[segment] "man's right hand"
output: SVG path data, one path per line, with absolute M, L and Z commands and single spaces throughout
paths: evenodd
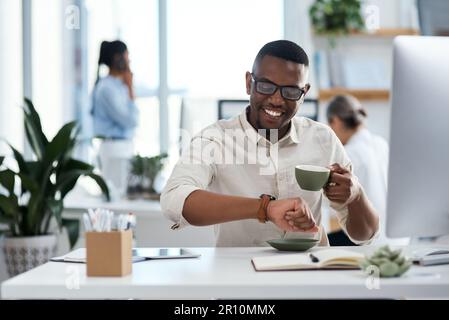
M 269 220 L 271 221 L 284 231 L 301 231 L 314 233 L 319 231 L 310 209 L 305 201 L 298 197 L 299 198 L 293 198 L 270 201 L 270 202 L 267 208 L 267 215 Z

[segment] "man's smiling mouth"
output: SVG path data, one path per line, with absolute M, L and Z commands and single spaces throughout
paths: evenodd
M 265 113 L 272 117 L 278 118 L 279 117 L 284 113 L 283 111 L 275 110 L 266 108 L 262 108 Z

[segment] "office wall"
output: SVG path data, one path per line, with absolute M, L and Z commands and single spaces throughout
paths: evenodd
M 63 2 L 59 0 L 42 0 L 38 1 L 32 1 L 32 71 L 33 101 L 35 106 L 40 115 L 44 132 L 50 140 L 56 134 L 62 125 L 63 121 L 63 114 L 71 107 L 64 104 L 63 95 L 65 92 L 63 87 L 70 87 L 71 83 L 63 83 L 63 63 L 70 64 L 63 50 L 63 44 L 68 40 L 63 38 L 64 26 L 63 11 Z
M 22 147 L 22 121 L 20 105 L 21 105 L 22 87 L 22 44 L 20 40 L 22 31 L 21 24 L 21 8 L 20 1 L 12 0 L 2 0 L 0 3 L 0 83 L 0 137 L 8 141 L 21 151 Z M 9 152 L 9 148 L 4 143 L 0 141 L 0 155 Z

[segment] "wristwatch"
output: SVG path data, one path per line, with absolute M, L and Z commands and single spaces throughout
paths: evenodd
M 260 195 L 261 201 L 260 206 L 258 211 L 257 214 L 257 215 L 259 222 L 264 223 L 266 223 L 268 220 L 267 213 L 267 209 L 269 202 L 276 199 L 274 196 L 266 194 L 262 194 Z

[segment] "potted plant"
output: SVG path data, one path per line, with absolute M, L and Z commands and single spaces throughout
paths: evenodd
M 143 158 L 139 155 L 135 155 L 130 161 L 130 170 L 128 178 L 127 195 L 129 199 L 135 199 L 140 197 L 142 193 L 143 180 L 144 174 L 144 163 Z
M 351 33 L 358 32 L 364 29 L 365 25 L 361 12 L 361 0 L 316 0 L 308 11 L 315 34 L 325 36 L 328 40 L 329 47 L 327 51 L 327 58 L 330 69 L 330 77 L 332 86 L 342 86 L 341 71 L 341 58 L 337 48 L 337 37 L 347 35 Z
M 128 183 L 128 196 L 131 200 L 140 196 L 149 199 L 159 199 L 160 195 L 156 192 L 154 184 L 158 174 L 164 166 L 164 160 L 167 156 L 166 152 L 159 155 L 151 157 L 143 157 L 139 155 L 134 156 L 131 161 L 131 166 L 130 177 Z
M 147 181 L 147 185 L 144 187 L 143 194 L 144 198 L 155 199 L 159 199 L 160 196 L 155 189 L 155 181 L 158 174 L 162 169 L 164 165 L 164 159 L 168 157 L 166 153 L 161 154 L 156 156 L 150 157 L 146 157 L 144 160 L 144 175 Z
M 80 176 L 88 176 L 96 182 L 108 200 L 109 192 L 106 184 L 102 177 L 94 173 L 94 167 L 81 161 L 73 159 L 72 155 L 76 140 L 78 129 L 75 121 L 65 124 L 50 142 L 43 132 L 39 116 L 30 100 L 25 99 L 24 112 L 24 122 L 26 137 L 34 156 L 34 160 L 25 160 L 22 154 L 9 144 L 18 167 L 17 171 L 7 168 L 0 171 L 0 185 L 5 190 L 0 192 L 0 223 L 7 226 L 5 232 L 4 250 L 8 271 L 11 276 L 21 273 L 47 261 L 55 253 L 57 240 L 56 235 L 51 233 L 51 222 L 56 221 L 59 230 L 66 227 L 68 234 L 71 247 L 77 242 L 79 231 L 79 220 L 63 219 L 62 214 L 64 206 L 63 201 L 68 192 L 72 190 Z M 0 160 L 0 166 L 4 159 L 3 156 Z
M 363 30 L 365 25 L 361 12 L 361 0 L 315 0 L 314 4 L 310 7 L 309 12 L 314 31 L 318 34 L 327 36 L 330 41 L 331 47 L 335 47 L 336 43 L 335 41 L 336 37 Z

